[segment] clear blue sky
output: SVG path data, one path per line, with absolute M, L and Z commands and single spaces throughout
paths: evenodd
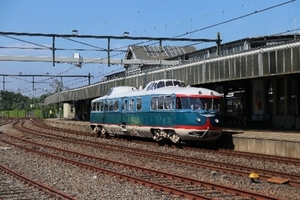
M 50 1 L 32 0 L 22 1 L 0 0 L 0 32 L 9 32 L 45 33 L 64 34 L 71 34 L 72 30 L 78 30 L 78 34 L 91 35 L 99 35 L 122 36 L 125 31 L 129 32 L 130 36 L 161 37 L 175 37 L 181 35 L 186 38 L 200 38 L 215 39 L 218 31 L 221 35 L 222 43 L 228 42 L 244 38 L 276 34 L 300 28 L 300 0 L 291 1 L 279 0 L 212 0 L 208 1 L 200 0 L 154 0 L 150 1 L 134 0 L 129 1 L 117 0 L 106 1 L 102 0 L 88 0 L 84 1 L 72 0 L 54 0 Z M 105 64 L 87 64 L 79 68 L 69 64 L 57 64 L 53 67 L 51 63 L 0 62 L 0 74 L 42 74 L 79 75 L 88 75 L 88 73 L 96 77 L 90 81 L 94 83 L 100 81 L 103 75 L 122 70 L 122 66 L 118 65 L 109 67 Z M 11 91 L 20 91 L 25 95 L 32 95 L 37 96 L 41 95 L 43 89 L 50 90 L 49 83 L 53 80 L 44 80 L 45 76 L 41 78 L 36 77 L 35 81 L 42 82 L 35 85 L 36 91 L 32 91 L 32 77 L 5 77 L 5 89 Z M 28 49 L 24 50 L 8 48 L 0 48 L 0 55 L 52 56 L 51 50 L 45 51 Z M 32 44 L 0 35 L 0 47 L 39 47 Z M 68 49 L 80 48 L 89 49 L 93 48 L 64 39 L 56 39 L 56 47 Z M 52 39 L 44 37 L 34 37 L 12 36 L 12 37 L 45 46 L 52 46 Z M 87 79 L 63 78 L 64 86 L 71 88 L 79 87 L 87 84 Z M 141 41 L 131 40 L 111 40 L 111 48 L 120 48 L 126 50 L 128 45 L 134 44 Z M 107 40 L 81 39 L 79 41 L 103 48 L 107 48 Z M 85 51 L 80 53 L 82 57 L 107 58 L 107 53 L 103 52 Z M 76 50 L 56 51 L 56 57 L 72 57 Z M 163 45 L 188 45 L 192 43 L 180 42 L 164 42 Z M 215 45 L 214 43 L 206 43 L 201 45 L 196 45 L 197 49 Z M 119 54 L 113 58 L 124 58 L 125 54 L 118 52 L 112 52 L 110 55 Z M 1 83 L 4 78 L 0 77 Z M 2 84 L 0 89 L 4 88 Z

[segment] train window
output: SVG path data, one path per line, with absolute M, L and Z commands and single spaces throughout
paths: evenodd
M 202 104 L 200 100 L 198 99 L 200 98 L 194 97 L 190 97 L 190 100 L 191 108 L 194 110 L 200 109 L 202 106 Z
M 166 81 L 166 86 L 173 86 L 173 82 L 171 81 Z
M 163 109 L 164 101 L 164 96 L 162 96 L 158 98 L 158 109 Z
M 219 99 L 213 99 L 213 101 L 212 106 L 213 104 L 212 109 L 215 110 L 220 110 L 221 100 Z
M 98 106 L 98 102 L 93 102 L 92 105 L 92 109 L 93 111 L 97 111 Z
M 93 110 L 95 111 L 99 111 L 100 107 L 99 106 L 99 102 L 94 102 L 94 105 Z
M 134 99 L 130 99 L 129 101 L 129 105 L 128 109 L 129 111 L 133 111 L 134 101 Z
M 127 106 L 127 100 L 123 100 L 122 105 L 122 111 L 125 111 Z
M 212 103 L 211 104 L 211 108 L 209 109 L 214 110 L 220 110 L 221 108 L 220 107 L 221 103 L 221 99 L 211 99 Z
M 93 102 L 91 105 L 91 110 L 94 111 L 95 111 L 96 106 L 96 102 Z
M 176 109 L 182 109 L 181 101 L 179 97 L 177 97 L 176 100 Z
M 165 82 L 164 81 L 160 81 L 157 86 L 157 88 L 160 88 L 165 87 Z
M 112 111 L 113 109 L 113 101 L 111 99 L 109 102 L 109 111 Z
M 93 102 L 92 105 L 92 111 L 97 111 L 97 102 Z
M 201 109 L 208 110 L 212 110 L 212 104 L 213 106 L 212 101 L 212 99 L 204 98 L 201 99 L 202 104 Z
M 108 109 L 108 101 L 106 101 L 105 100 L 104 111 L 107 111 Z
M 103 102 L 98 102 L 99 106 L 98 107 L 99 111 L 103 111 L 104 109 Z
M 147 90 L 151 90 L 153 83 L 149 84 L 149 86 L 145 89 Z
M 166 109 L 170 109 L 171 107 L 171 96 L 167 96 L 165 97 L 165 101 L 164 108 Z
M 152 97 L 151 100 L 151 109 L 153 110 L 157 110 L 157 102 L 158 98 L 156 97 Z
M 191 109 L 191 104 L 190 106 L 189 98 L 187 97 L 182 97 L 181 100 L 182 109 Z
M 142 108 L 142 98 L 137 98 L 136 103 L 136 110 L 141 110 Z
M 95 104 L 97 103 L 93 102 L 91 105 L 91 110 L 94 111 L 95 111 Z
M 174 86 L 183 87 L 185 87 L 185 84 L 182 82 L 178 81 L 174 81 Z
M 118 110 L 118 100 L 114 100 L 114 110 Z

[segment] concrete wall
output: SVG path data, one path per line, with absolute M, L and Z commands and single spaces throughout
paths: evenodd
M 279 156 L 296 158 L 300 158 L 300 141 L 278 140 L 279 139 L 265 138 L 259 138 L 239 137 L 233 137 L 234 150 L 239 151 L 249 152 L 256 153 L 272 155 Z
M 89 123 L 83 123 L 65 120 L 61 121 L 57 120 L 45 120 L 45 121 L 48 125 L 60 128 L 63 128 L 77 131 L 86 132 L 93 134 L 92 131 L 93 131 L 91 127 L 90 128 Z
M 72 111 L 72 106 L 68 103 L 64 103 L 63 106 L 63 118 L 66 119 L 73 119 L 75 116 L 75 109 L 74 107 Z
M 217 145 L 221 148 L 226 148 L 238 151 L 250 152 L 255 153 L 265 154 L 279 156 L 296 158 L 300 158 L 300 134 L 294 133 L 286 133 L 282 132 L 274 133 L 267 132 L 255 133 L 248 132 L 237 134 L 233 134 L 228 132 L 223 134 L 219 140 L 217 141 Z M 88 122 L 73 121 L 63 120 L 53 120 L 49 119 L 44 121 L 51 126 L 79 131 L 86 132 L 93 134 Z M 283 138 L 283 135 L 286 135 L 286 139 L 277 139 L 279 138 Z

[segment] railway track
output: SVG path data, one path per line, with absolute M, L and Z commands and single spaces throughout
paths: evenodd
M 87 146 L 91 146 L 96 149 L 103 150 L 109 152 L 111 151 L 130 154 L 136 156 L 147 158 L 151 158 L 155 160 L 160 160 L 163 162 L 167 162 L 179 164 L 189 166 L 196 168 L 206 169 L 224 173 L 237 175 L 239 176 L 248 177 L 251 172 L 258 173 L 261 180 L 267 181 L 269 179 L 273 177 L 279 177 L 284 178 L 289 180 L 289 186 L 300 187 L 300 176 L 296 174 L 290 174 L 286 173 L 267 170 L 251 167 L 241 166 L 228 163 L 219 162 L 201 159 L 186 156 L 174 155 L 165 153 L 149 151 L 145 150 L 126 147 L 121 147 L 117 145 L 108 145 L 104 143 L 74 139 L 67 137 L 59 136 L 54 138 L 48 135 L 39 135 L 41 136 L 64 141 L 83 145 Z M 32 129 L 27 128 L 21 124 L 18 126 L 14 126 L 21 131 L 24 129 L 34 134 L 40 134 L 40 133 Z M 221 154 L 228 156 L 237 155 L 232 151 L 222 151 Z M 244 155 L 246 158 L 251 156 L 253 154 L 238 152 L 238 157 Z M 276 157 L 274 162 L 280 158 Z M 211 153 L 211 150 L 207 151 L 207 152 Z M 283 158 L 283 162 L 287 159 Z M 268 159 L 272 161 L 272 158 Z M 46 126 L 41 126 L 44 128 Z
M 191 155 L 190 157 L 187 156 L 173 155 L 169 153 L 161 153 L 157 151 L 147 150 L 139 148 L 134 148 L 127 146 L 117 145 L 113 142 L 106 142 L 115 140 L 96 139 L 91 133 L 86 133 L 82 134 L 82 132 L 65 129 L 55 128 L 50 131 L 47 129 L 48 125 L 38 125 L 43 122 L 32 120 L 22 120 L 11 122 L 14 128 L 18 129 L 23 134 L 16 134 L 17 137 L 25 137 L 24 145 L 27 140 L 34 141 L 38 141 L 38 143 L 29 145 L 29 149 L 32 145 L 32 149 L 50 149 L 47 147 L 38 147 L 38 144 L 48 141 L 51 144 L 68 144 L 75 147 L 76 146 L 81 148 L 79 149 L 84 149 L 89 148 L 96 152 L 101 152 L 105 154 L 105 152 L 113 152 L 117 154 L 122 155 L 125 157 L 132 157 L 132 159 L 140 159 L 148 162 L 152 160 L 155 162 L 168 163 L 167 165 L 174 166 L 178 166 L 182 165 L 186 170 L 201 169 L 207 169 L 208 173 L 218 172 L 224 172 L 232 175 L 232 172 L 226 172 L 227 168 L 223 163 L 218 162 L 209 164 L 204 160 Z M 169 187 L 168 182 L 172 185 L 176 185 L 184 191 L 195 190 L 201 193 L 201 190 L 206 198 L 217 199 L 221 199 L 225 198 L 232 199 L 247 199 L 252 197 L 232 196 L 232 193 L 221 193 L 218 191 L 211 191 L 210 186 L 203 189 L 195 187 L 191 187 L 195 184 L 193 181 L 204 180 L 197 178 L 191 178 L 188 183 L 193 183 L 190 187 L 186 188 L 183 186 L 188 184 L 183 181 L 182 185 L 177 182 L 172 183 L 168 179 L 160 181 L 167 184 L 163 186 Z M 183 197 L 190 198 L 187 194 L 180 194 L 175 192 L 171 192 L 168 188 L 163 189 L 140 182 L 136 180 L 134 182 L 164 191 L 171 194 L 173 193 Z M 137 174 L 141 170 L 134 170 L 130 169 L 127 173 L 119 175 L 113 175 L 119 178 L 123 175 L 131 176 Z M 90 164 L 91 161 L 85 162 L 85 160 L 94 160 L 92 159 L 81 158 L 76 156 L 70 160 L 82 160 L 83 164 Z M 142 145 L 146 144 L 148 146 L 154 146 L 153 143 L 145 142 L 133 141 L 133 143 L 141 143 Z M 118 173 L 127 167 L 121 166 L 123 167 L 111 167 L 116 169 L 114 172 Z M 143 177 L 147 177 L 151 180 L 151 172 L 150 175 L 145 174 L 134 178 L 142 179 Z M 199 150 L 194 148 L 185 147 L 183 148 L 196 152 Z M 242 176 L 237 168 L 233 170 L 236 175 Z M 214 194 L 217 196 L 208 196 L 203 192 L 206 191 L 210 194 Z M 244 191 L 248 191 L 248 189 L 243 187 L 238 187 Z M 247 169 L 244 176 L 249 176 L 249 172 Z M 267 199 L 273 198 L 278 200 L 278 197 L 268 197 Z M 13 138 L 10 140 L 15 141 L 20 138 Z M 170 171 L 168 175 L 172 175 L 175 173 Z M 185 179 L 190 177 L 182 174 Z M 91 166 L 98 166 L 97 162 L 96 164 L 91 164 Z M 263 176 L 260 174 L 260 179 L 264 180 Z M 208 150 L 210 153 L 219 151 L 214 151 Z M 114 171 L 110 169 L 103 168 L 109 171 Z M 67 156 L 67 159 L 71 158 L 73 156 Z M 111 164 L 107 164 L 107 166 L 115 166 Z M 154 169 L 154 173 L 158 171 L 158 169 Z M 221 153 L 225 156 L 227 152 Z M 109 159 L 108 161 L 113 162 L 115 161 Z M 253 199 L 260 199 L 259 196 Z M 129 180 L 128 177 L 123 180 Z M 196 199 L 202 199 L 198 196 Z M 101 163 L 105 161 L 97 161 Z M 126 163 L 118 163 L 123 165 Z M 243 166 L 239 167 L 243 170 Z M 217 176 L 221 178 L 221 174 Z M 293 179 L 289 184 L 293 183 Z M 232 156 L 229 151 L 229 156 Z M 159 178 L 152 178 L 155 179 L 159 180 Z M 294 177 L 297 183 L 297 178 Z M 203 150 L 200 148 L 199 152 Z M 221 167 L 219 168 L 212 168 L 214 167 Z M 78 152 L 77 149 L 74 151 Z
M 239 151 L 235 151 L 224 149 L 213 150 L 209 149 L 200 149 L 187 146 L 183 147 L 187 150 L 194 150 L 196 149 L 202 152 L 209 153 L 216 153 L 222 154 L 226 156 L 231 155 L 229 156 L 241 157 L 249 159 L 252 159 L 265 161 L 272 162 L 277 164 L 280 163 L 290 165 L 296 165 L 300 166 L 300 159 L 292 158 L 288 157 L 284 157 L 269 155 L 254 153 L 243 152 Z M 97 137 L 90 133 L 77 131 L 66 129 L 50 126 L 44 123 L 43 121 L 39 120 L 33 120 L 32 122 L 35 126 L 49 130 L 51 130 L 75 134 L 80 135 L 84 135 L 92 137 Z M 149 142 L 144 142 L 144 144 L 151 145 L 151 144 L 156 146 L 157 142 L 152 143 L 148 141 Z M 137 142 L 143 142 L 141 140 Z M 114 139 L 118 139 L 120 138 L 116 138 Z
M 40 199 L 55 200 L 59 199 L 64 200 L 76 200 L 76 198 L 50 187 L 27 177 L 1 164 L 0 165 L 0 199 L 12 199 L 10 200 L 17 199 Z
M 5 120 L 1 119 L 0 122 L 0 126 L 2 126 L 10 123 L 14 121 L 15 120 L 7 119 L 3 119 Z
M 45 157 L 58 160 L 101 173 L 112 175 L 125 180 L 155 188 L 167 192 L 188 198 L 195 199 L 243 199 L 247 198 L 252 199 L 266 199 L 270 200 L 279 198 L 277 198 L 249 191 L 228 187 L 199 180 L 182 176 L 167 173 L 136 166 L 100 158 L 80 153 L 57 148 L 18 138 L 13 138 L 13 141 L 20 140 L 20 144 L 17 144 L 4 139 L 2 137 L 1 141 L 27 151 L 38 154 Z M 36 149 L 44 149 L 40 151 Z

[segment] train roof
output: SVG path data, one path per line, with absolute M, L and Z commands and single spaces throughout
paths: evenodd
M 135 90 L 131 89 L 134 87 L 128 87 L 126 91 L 124 90 L 121 92 L 113 92 L 109 94 L 99 98 L 92 100 L 94 101 L 101 100 L 99 99 L 113 98 L 132 97 L 136 96 L 155 95 L 174 95 L 172 94 L 187 96 L 199 95 L 208 96 L 212 96 L 221 97 L 222 95 L 216 91 L 205 88 L 193 87 L 184 87 L 174 86 L 170 86 L 168 87 L 164 87 L 153 90 L 144 90 L 146 89 L 140 90 Z M 122 87 L 118 87 L 112 88 L 112 91 L 117 90 L 115 91 L 119 91 L 126 88 L 126 86 L 120 86 Z
M 116 86 L 118 87 L 114 87 L 110 89 L 107 95 L 94 99 L 93 101 L 95 101 L 99 99 L 105 98 L 113 96 L 118 95 L 124 96 L 124 93 L 130 93 L 135 91 L 139 91 L 134 87 L 130 86 Z
M 164 87 L 171 87 L 173 86 L 184 87 L 186 86 L 183 81 L 176 79 L 162 79 L 160 80 L 152 81 L 148 83 L 144 89 L 145 90 L 154 90 Z

